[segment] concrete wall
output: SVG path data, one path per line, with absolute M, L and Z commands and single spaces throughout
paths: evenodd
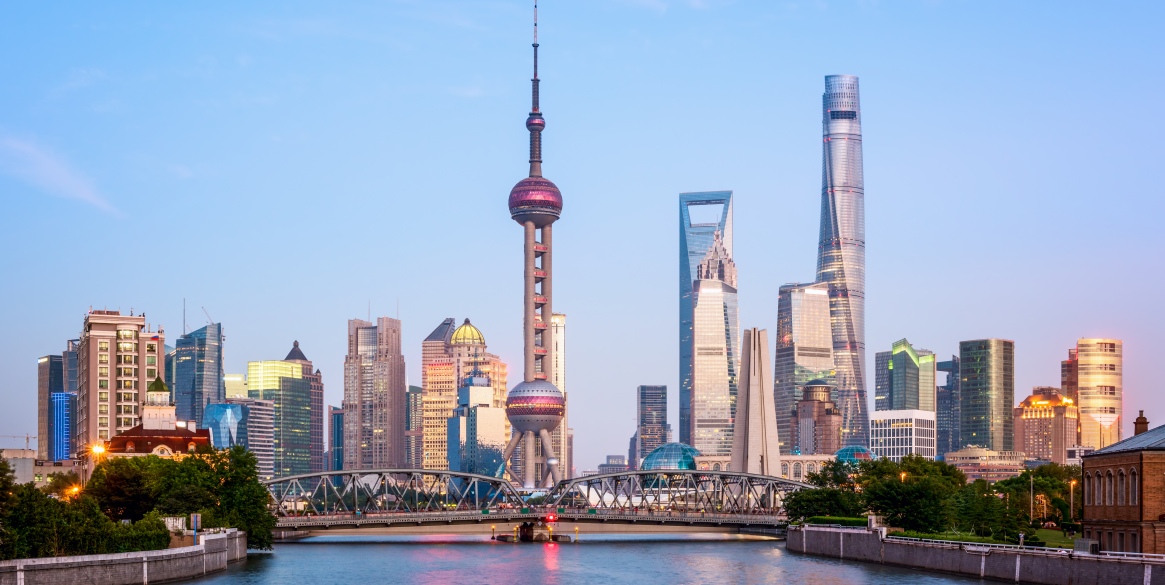
M 199 537 L 200 545 L 156 551 L 16 560 L 0 562 L 0 585 L 28 585 L 74 583 L 84 583 L 88 585 L 138 585 L 176 581 L 194 578 L 226 569 L 228 563 L 244 560 L 246 556 L 246 533 L 231 530 L 224 533 L 208 534 Z
M 955 573 L 1001 581 L 1049 585 L 1165 585 L 1165 559 L 1120 558 L 1076 553 L 1068 554 L 1038 549 L 1024 550 L 966 544 L 915 542 L 883 537 L 880 531 L 862 528 L 810 527 L 789 527 L 787 542 L 788 551 L 860 561 L 910 567 L 938 572 Z

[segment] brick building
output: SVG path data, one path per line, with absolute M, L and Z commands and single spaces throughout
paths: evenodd
M 1150 430 L 1142 412 L 1135 423 L 1135 436 L 1118 442 L 1083 457 L 1083 537 L 1098 541 L 1102 550 L 1125 552 L 1165 554 L 1165 425 Z

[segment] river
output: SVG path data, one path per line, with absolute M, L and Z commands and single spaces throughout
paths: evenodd
M 620 585 L 709 583 L 854 585 L 891 583 L 905 585 L 969 584 L 979 580 L 892 567 L 787 553 L 783 542 L 733 535 L 651 536 L 647 535 L 593 535 L 573 544 L 511 544 L 494 542 L 477 536 L 319 537 L 291 544 L 279 544 L 273 553 L 251 553 L 246 562 L 233 565 L 228 571 L 189 583 L 201 585 L 367 584 L 396 583 L 415 585 L 462 583 L 569 585 L 596 583 Z

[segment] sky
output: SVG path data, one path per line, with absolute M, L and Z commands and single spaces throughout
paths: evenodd
M 593 469 L 606 454 L 624 454 L 635 425 L 635 386 L 666 383 L 673 427 L 678 419 L 678 192 L 733 190 L 741 325 L 775 330 L 778 286 L 814 278 L 820 205 L 821 96 L 825 74 L 860 76 L 866 182 L 868 387 L 874 355 L 902 337 L 945 358 L 964 340 L 998 336 L 1016 341 L 1016 401 L 1038 385 L 1059 385 L 1060 362 L 1079 337 L 1123 338 L 1126 436 L 1139 409 L 1154 423 L 1165 423 L 1165 400 L 1151 374 L 1165 328 L 1161 181 L 1163 80 L 1160 3 L 878 1 L 544 0 L 539 8 L 545 174 L 561 188 L 566 204 L 555 230 L 555 310 L 568 314 L 567 386 L 578 470 Z M 471 318 L 520 381 L 522 232 L 505 208 L 509 188 L 527 174 L 532 9 L 528 2 L 420 0 L 352 3 L 76 4 L 7 3 L 0 24 L 0 341 L 0 435 L 36 434 L 36 358 L 63 350 L 90 308 L 141 312 L 172 341 L 186 328 L 224 323 L 226 371 L 243 373 L 249 360 L 283 359 L 295 340 L 323 373 L 328 405 L 341 403 L 347 319 L 400 315 L 410 384 L 419 384 L 420 341 L 446 317 Z

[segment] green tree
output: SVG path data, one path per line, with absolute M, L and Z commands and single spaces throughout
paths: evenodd
M 884 459 L 861 463 L 861 480 L 863 500 L 871 512 L 883 516 L 890 525 L 913 531 L 931 533 L 946 531 L 953 519 L 952 508 L 955 496 L 965 483 L 965 476 L 952 466 L 910 454 L 899 463 Z
M 864 514 L 865 509 L 860 495 L 854 492 L 832 487 L 823 487 L 811 489 L 803 489 L 788 495 L 785 500 L 784 504 L 788 518 L 800 520 L 814 516 L 860 517 Z
M 138 521 L 156 507 L 160 486 L 160 477 L 167 475 L 174 462 L 154 456 L 114 458 L 107 459 L 96 467 L 89 481 L 84 488 L 84 492 L 96 499 L 103 512 L 114 520 Z
M 31 483 L 15 486 L 14 505 L 8 515 L 6 525 L 9 537 L 4 547 L 4 558 L 34 558 L 62 554 L 61 534 L 63 530 L 63 503 L 50 497 Z
M 236 446 L 228 451 L 219 451 L 216 455 L 215 469 L 220 479 L 218 515 L 221 521 L 246 532 L 248 536 L 248 547 L 270 551 L 273 547 L 273 537 L 272 532 L 277 521 L 268 508 L 271 499 L 268 490 L 259 481 L 256 456 L 241 446 Z
M 41 488 L 45 493 L 60 498 L 67 498 L 75 495 L 72 490 L 81 486 L 81 480 L 77 473 L 73 471 L 66 472 L 55 472 L 49 474 L 46 485 Z

